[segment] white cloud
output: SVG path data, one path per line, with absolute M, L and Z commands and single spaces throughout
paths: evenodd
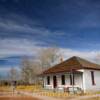
M 1 39 L 0 42 L 0 58 L 9 56 L 20 55 L 20 56 L 23 55 L 33 56 L 36 55 L 39 49 L 43 47 L 40 46 L 36 46 L 39 44 L 43 44 L 42 43 L 36 42 L 31 41 L 30 39 L 30 41 L 25 39 Z
M 11 56 L 19 55 L 21 56 L 25 55 L 30 56 L 36 56 L 38 55 L 38 51 L 42 49 L 43 48 L 48 48 L 45 46 L 46 47 L 39 46 L 44 43 L 32 41 L 31 40 L 21 39 L 1 39 L 0 42 L 0 58 Z M 92 60 L 96 59 L 97 55 L 100 54 L 100 53 L 99 49 L 97 52 L 97 50 L 87 51 L 81 51 L 68 48 L 60 48 L 59 46 L 60 50 L 60 51 L 64 59 L 66 59 L 72 56 L 77 56 L 90 60 L 94 61 Z
M 66 49 L 61 48 L 60 50 L 62 51 L 60 51 L 62 55 L 64 58 L 65 59 L 66 59 L 73 56 L 78 56 L 91 61 L 95 61 L 96 58 L 99 53 L 100 55 L 100 51 L 94 51 L 96 50 L 88 51 L 81 51 L 69 49 L 66 48 Z
M 18 32 L 31 33 L 35 34 L 36 33 L 41 33 L 42 31 L 40 27 L 40 29 L 34 26 L 34 27 L 29 26 L 29 25 L 24 23 L 24 24 L 21 25 L 21 23 L 17 23 L 9 20 L 9 22 L 0 22 L 0 28 L 6 30 L 4 31 L 13 32 Z
M 36 38 L 33 34 L 38 33 L 38 36 L 46 35 L 45 36 L 49 34 L 55 35 L 55 34 L 59 36 L 59 35 L 63 35 L 66 33 L 62 32 L 51 32 L 51 31 L 46 29 L 42 27 L 35 27 L 38 25 L 42 26 L 40 24 L 40 23 L 35 22 L 26 18 L 22 17 L 21 16 L 12 14 L 11 16 L 10 14 L 10 19 L 8 18 L 7 17 L 5 21 L 3 18 L 0 18 L 0 28 L 1 28 L 8 31 L 9 32 L 14 32 L 12 33 L 0 33 L 0 34 L 4 34 L 12 36 L 12 35 L 15 36 L 15 39 L 14 37 L 6 39 L 1 39 L 0 42 L 0 58 L 9 56 L 18 55 L 30 55 L 30 56 L 34 55 L 38 55 L 37 51 L 44 47 L 38 45 L 45 44 L 47 43 L 44 43 L 38 40 L 37 41 L 29 40 L 31 39 L 27 37 L 30 36 L 34 38 L 32 39 Z M 97 54 L 100 53 L 100 51 L 93 50 L 91 51 L 80 51 L 68 48 L 64 49 L 62 47 L 61 51 L 63 54 L 64 58 L 67 58 L 73 56 L 78 56 L 89 59 L 94 59 Z M 20 35 L 18 36 L 20 37 L 22 34 L 18 34 L 21 32 L 26 33 L 27 33 L 27 35 L 26 37 L 29 39 L 20 38 L 17 38 L 16 39 L 16 35 Z M 23 36 L 24 37 L 26 34 L 23 34 Z M 17 34 L 16 33 L 16 32 L 20 32 Z M 17 19 L 17 21 L 14 20 Z M 52 39 L 51 41 L 53 41 Z
M 24 16 L 20 15 L 12 14 L 8 14 L 10 15 L 6 15 L 10 17 L 3 19 L 5 18 L 0 17 L 0 29 L 2 32 L 1 31 L 0 35 L 4 35 L 5 34 L 6 36 L 9 35 L 12 37 L 17 37 L 15 36 L 21 37 L 21 38 L 26 36 L 28 39 L 28 36 L 33 36 L 33 39 L 35 35 L 38 36 L 36 35 L 45 36 L 51 35 L 51 34 L 60 36 L 61 35 L 66 34 L 63 32 L 57 31 L 53 31 L 46 29 L 48 28 L 43 27 L 41 23 L 35 20 L 29 19 Z M 22 33 L 24 34 L 21 34 Z
M 1 73 L 5 72 L 4 73 L 8 72 L 13 68 L 10 66 L 6 66 L 4 67 L 0 66 L 0 73 Z M 19 67 L 17 66 L 13 67 L 17 70 L 19 70 Z
M 12 67 L 0 67 L 0 72 L 8 72 L 11 68 Z
M 10 66 L 6 66 L 4 67 L 0 66 L 0 79 L 6 79 L 7 78 L 8 79 L 9 75 L 8 77 L 10 70 L 13 68 Z M 17 66 L 13 67 L 18 71 L 20 71 L 19 67 Z

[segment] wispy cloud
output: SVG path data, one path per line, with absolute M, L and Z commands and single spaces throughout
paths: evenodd
M 9 70 L 13 67 L 7 67 L 9 66 L 5 67 L 0 67 L 0 72 L 6 72 L 11 71 Z
M 53 2 L 53 0 L 44 2 L 42 2 L 38 3 L 37 0 L 32 0 L 28 1 L 28 0 L 23 1 L 19 0 L 10 0 L 12 1 L 6 0 L 1 0 L 0 3 L 0 59 L 6 59 L 8 63 L 14 63 L 14 64 L 18 61 L 14 59 L 14 58 L 10 60 L 6 57 L 23 56 L 23 55 L 32 56 L 38 56 L 38 52 L 40 49 L 49 47 L 53 45 L 57 45 L 61 52 L 64 59 L 66 59 L 72 56 L 79 56 L 89 60 L 94 61 L 95 58 L 97 58 L 97 55 L 100 54 L 100 48 L 99 44 L 100 40 L 99 38 L 100 36 L 99 32 L 100 26 L 100 1 L 98 0 L 95 1 L 91 0 L 63 0 L 65 1 L 60 0 L 57 2 Z M 9 68 L 5 64 L 5 69 L 4 66 L 0 66 L 2 67 L 0 70 L 1 72 L 5 70 L 7 71 Z
M 8 79 L 9 75 L 8 77 L 10 71 L 12 67 L 11 66 L 9 67 L 10 66 L 2 67 L 0 65 L 0 80 L 3 79 Z M 17 66 L 13 67 L 18 70 L 20 70 Z
M 36 42 L 34 42 L 30 40 L 31 41 L 24 39 L 1 39 L 0 42 L 0 46 L 1 44 L 0 49 L 0 57 L 5 57 L 6 56 L 7 57 L 8 56 L 21 55 L 19 56 L 23 55 L 21 56 L 25 55 L 29 56 L 36 55 L 36 52 L 41 48 L 39 47 L 43 48 L 40 46 L 38 46 L 39 44 L 42 45 L 42 43 Z
M 54 46 L 57 42 L 58 44 L 62 42 L 62 40 L 65 45 L 65 40 L 66 42 L 67 40 L 66 45 L 69 44 L 74 45 L 75 42 L 77 44 L 75 39 L 72 38 L 76 38 L 77 40 L 77 42 L 80 41 L 82 42 L 84 39 L 79 37 L 76 37 L 77 35 L 78 34 L 70 33 L 65 34 L 67 33 L 60 31 L 52 31 L 44 27 L 43 27 L 41 23 L 35 20 L 30 19 L 22 15 L 12 14 L 14 13 L 10 14 L 6 18 L 0 17 L 0 38 L 0 57 L 6 56 L 19 55 L 36 55 L 38 50 L 41 48 L 44 48 L 41 46 L 45 45 L 46 46 L 50 43 L 54 44 Z M 86 57 L 90 57 L 90 58 L 96 55 L 96 52 L 100 52 L 98 51 L 94 50 L 90 52 L 84 52 L 76 51 L 72 49 L 65 49 L 64 52 L 65 50 L 64 54 L 68 56 L 75 55 Z M 91 23 L 95 23 L 90 25 L 93 26 L 97 25 L 97 23 L 92 22 L 92 20 L 93 19 L 89 20 L 91 14 L 88 14 L 88 16 L 84 17 L 83 18 L 80 22 L 76 24 L 76 27 L 80 27 L 84 28 L 90 24 Z M 84 44 L 90 46 L 90 45 L 92 46 L 95 44 L 91 43 L 88 43 L 84 41 Z M 60 48 L 63 48 L 62 44 Z M 88 19 L 89 21 L 87 21 Z M 62 37 L 63 35 L 63 39 Z M 74 35 L 75 37 L 73 37 Z M 68 48 L 67 46 L 66 48 Z M 73 24 L 74 26 L 74 23 Z M 98 25 L 99 27 L 99 24 Z M 5 39 L 2 39 L 3 38 Z M 87 56 L 84 56 L 85 55 Z
M 59 35 L 57 36 L 65 34 L 63 33 L 65 32 L 56 31 L 52 31 L 47 29 L 43 26 L 39 22 L 28 18 L 23 16 L 21 16 L 14 14 L 10 14 L 10 17 L 5 18 L 7 19 L 0 17 L 0 32 L 1 30 L 0 36 L 2 37 L 6 37 L 8 36 L 9 37 L 28 38 L 34 37 L 33 38 L 39 37 L 43 36 L 41 37 L 45 36 L 45 37 L 52 34 L 53 35 Z
M 21 56 L 25 55 L 30 56 L 38 56 L 38 51 L 42 49 L 43 48 L 49 48 L 46 46 L 41 46 L 41 45 L 46 43 L 32 41 L 30 40 L 31 41 L 24 39 L 2 39 L 4 40 L 0 40 L 0 56 L 1 58 L 6 57 L 13 56 L 17 55 L 15 56 Z M 95 59 L 96 55 L 99 54 L 100 54 L 100 51 L 98 50 L 94 50 L 84 51 L 76 50 L 68 48 L 57 47 L 60 48 L 60 51 L 63 56 L 65 59 L 72 56 L 78 56 L 92 60 Z
M 73 56 L 78 56 L 88 60 L 96 62 L 95 59 L 96 59 L 98 54 L 100 54 L 100 50 L 96 50 L 86 51 L 80 51 L 67 48 L 66 49 L 62 48 L 61 47 L 60 51 L 62 55 L 64 58 L 65 59 L 66 59 Z

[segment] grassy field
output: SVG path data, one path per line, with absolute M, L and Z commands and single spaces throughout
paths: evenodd
M 26 91 L 33 92 L 36 91 L 34 92 L 38 91 L 41 91 L 42 90 L 42 86 L 40 85 L 29 85 L 25 86 L 23 85 L 19 85 L 21 86 L 18 86 L 17 85 L 16 90 L 21 90 Z
M 6 92 L 4 91 L 8 92 L 11 92 L 12 88 L 9 86 L 0 86 L 0 92 Z
M 21 86 L 17 86 L 16 89 L 18 91 L 22 91 L 34 93 L 37 93 L 42 96 L 54 97 L 58 98 L 62 98 L 62 99 L 66 98 L 67 100 L 71 98 L 75 98 L 74 97 L 76 98 L 82 96 L 91 96 L 91 97 L 96 94 L 100 94 L 100 92 L 92 93 L 91 92 L 84 94 L 74 94 L 76 95 L 69 94 L 65 92 L 55 92 L 47 90 L 43 90 L 41 86 L 39 85 L 32 85 L 28 86 L 20 85 Z M 10 86 L 4 86 L 0 87 L 0 92 L 4 93 L 3 92 L 5 93 L 6 91 L 9 96 L 10 92 L 12 92 L 12 87 Z M 87 100 L 100 100 L 100 97 L 94 97 L 90 99 Z M 12 100 L 20 100 L 20 96 L 19 98 L 18 96 L 16 97 L 14 97 L 16 98 Z M 0 98 L 0 100 L 5 100 L 6 100 L 5 97 L 4 98 L 5 99 L 1 98 L 3 99 Z M 7 100 L 11 100 L 12 99 L 7 99 Z M 19 99 L 15 99 L 18 97 Z M 32 99 L 28 99 L 26 100 L 30 100 Z M 6 97 L 6 98 L 10 98 L 8 97 Z M 83 98 L 82 100 L 84 100 Z
M 10 86 L 0 86 L 0 100 L 39 100 L 39 99 L 27 96 L 26 96 L 19 94 L 14 93 L 13 95 L 12 91 L 12 87 Z M 21 87 L 17 87 L 20 88 L 22 91 L 24 89 L 23 86 L 19 86 Z M 25 90 L 31 90 L 31 87 L 27 88 L 29 87 L 25 88 Z

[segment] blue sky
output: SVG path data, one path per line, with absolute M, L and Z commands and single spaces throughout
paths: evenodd
M 0 72 L 2 73 L 12 67 L 18 67 L 20 62 L 21 57 L 26 55 L 29 56 L 36 56 L 38 55 L 37 51 L 42 48 L 46 47 L 50 47 L 54 45 L 55 45 L 60 48 L 63 53 L 63 55 L 65 58 L 76 55 L 88 59 L 93 59 L 97 56 L 96 55 L 100 53 L 100 0 L 0 0 Z

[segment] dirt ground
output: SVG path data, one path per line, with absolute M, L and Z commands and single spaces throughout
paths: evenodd
M 25 91 L 18 91 L 12 92 L 11 90 L 7 91 L 9 90 L 3 90 L 5 89 L 1 90 L 0 91 L 0 100 L 100 100 L 100 94 L 96 95 L 95 94 L 93 95 L 92 95 L 88 96 L 90 95 L 82 96 L 74 97 L 74 96 L 62 98 L 57 98 L 43 95 L 41 95 L 41 91 L 39 95 L 39 93 L 34 93 L 36 92 L 33 93 Z
M 31 97 L 24 96 L 20 97 L 22 96 L 17 97 L 19 96 L 2 96 L 1 95 L 0 100 L 39 100 L 39 99 Z
M 14 93 L 14 94 L 11 92 L 0 92 L 0 100 L 41 100 L 34 97 L 28 96 L 26 96 L 22 95 Z

